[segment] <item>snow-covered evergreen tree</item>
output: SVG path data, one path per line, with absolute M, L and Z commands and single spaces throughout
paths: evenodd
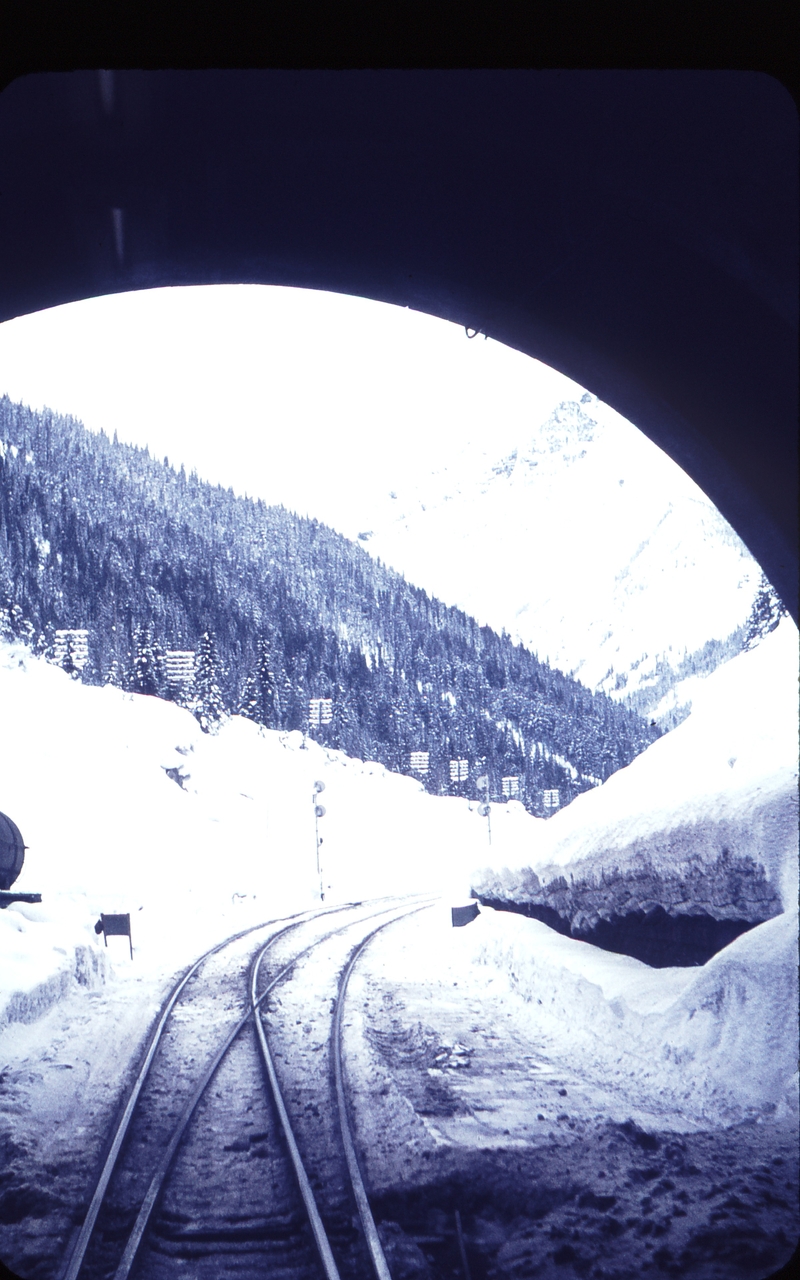
M 763 638 L 777 627 L 782 617 L 787 615 L 787 611 L 772 585 L 762 573 L 757 594 L 746 626 L 744 648 L 748 650 L 753 649 Z
M 276 709 L 275 705 L 276 683 L 272 663 L 270 647 L 266 637 L 262 636 L 259 640 L 255 680 L 258 700 L 259 722 L 267 727 L 273 727 Z
M 198 645 L 191 709 L 204 733 L 215 733 L 227 713 L 218 681 L 218 661 L 213 633 L 207 630 L 202 634 Z
M 274 703 L 277 723 L 280 728 L 285 729 L 295 727 L 293 720 L 295 697 L 292 683 L 284 667 L 277 683 L 274 698 Z
M 13 603 L 0 608 L 0 639 L 8 641 L 19 641 L 31 648 L 35 647 L 36 629 L 29 619 L 25 617 L 23 610 L 19 604 Z
M 36 628 L 29 618 L 25 617 L 21 617 L 19 621 L 17 633 L 20 640 L 27 646 L 32 649 L 34 645 L 36 636 Z
M 279 720 L 277 709 L 276 682 L 272 667 L 272 661 L 269 643 L 263 635 L 258 642 L 256 669 L 246 677 L 238 703 L 238 713 L 265 727 L 274 727 Z
M 143 625 L 136 628 L 134 632 L 132 661 L 133 671 L 132 687 L 134 692 L 151 696 L 157 696 L 159 692 L 159 678 L 158 666 L 154 649 L 151 628 L 147 625 Z
M 238 714 L 259 724 L 263 723 L 260 718 L 261 712 L 261 703 L 257 679 L 254 674 L 249 674 L 246 679 L 238 703 L 237 710 Z
M 118 660 L 114 655 L 104 677 L 103 684 L 111 686 L 121 688 L 123 683 Z
M 50 662 L 54 661 L 55 641 L 55 635 L 53 625 L 48 623 L 37 637 L 34 650 L 37 656 L 41 657 Z

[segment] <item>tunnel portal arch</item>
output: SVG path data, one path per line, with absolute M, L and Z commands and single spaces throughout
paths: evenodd
M 685 469 L 731 522 L 797 619 L 797 112 L 786 90 L 766 75 L 746 72 L 84 71 L 26 76 L 11 83 L 0 96 L 3 195 L 0 201 L 0 320 L 99 294 L 182 284 L 257 283 L 323 289 L 410 307 L 485 333 L 562 371 L 620 411 Z

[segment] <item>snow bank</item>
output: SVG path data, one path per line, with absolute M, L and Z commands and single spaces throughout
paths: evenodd
M 616 867 L 622 870 L 647 862 L 673 870 L 694 861 L 716 862 L 726 848 L 732 857 L 751 858 L 763 867 L 787 909 L 796 903 L 798 834 L 797 797 L 798 713 L 797 702 L 798 631 L 787 618 L 752 651 L 742 653 L 710 675 L 696 690 L 691 716 L 599 787 L 583 795 L 536 830 L 527 863 L 545 876 L 573 872 L 582 875 Z
M 488 824 L 465 799 L 432 797 L 412 778 L 391 774 L 381 764 L 350 759 L 293 733 L 262 731 L 249 721 L 234 716 L 215 736 L 204 735 L 191 714 L 174 704 L 105 687 L 87 687 L 18 646 L 0 645 L 0 701 L 4 727 L 0 744 L 0 808 L 18 824 L 29 850 L 15 889 L 42 893 L 44 913 L 36 927 L 20 907 L 0 912 L 0 1003 L 84 964 L 82 947 L 94 956 L 106 950 L 91 929 L 101 912 L 131 912 L 135 972 L 164 975 L 222 936 L 257 921 L 308 907 L 319 901 L 313 799 L 323 800 L 328 813 L 319 820 L 322 874 L 327 902 L 435 889 L 461 900 L 468 894 L 471 868 L 487 859 Z M 519 860 L 537 824 L 516 801 L 492 809 L 492 845 L 504 860 Z M 130 967 L 127 939 L 111 938 L 107 953 L 121 975 Z M 67 942 L 58 932 L 69 916 L 78 932 Z M 325 793 L 314 798 L 314 781 L 324 781 Z M 23 946 L 19 927 L 31 930 Z
M 501 974 L 530 1007 L 531 1032 L 555 1038 L 560 1051 L 591 1078 L 624 1088 L 626 1095 L 649 1107 L 682 1114 L 688 1122 L 733 1122 L 748 1115 L 768 1114 L 797 1105 L 798 990 L 797 985 L 797 913 L 787 913 L 742 935 L 701 968 L 653 969 L 632 958 L 606 953 L 585 943 L 559 935 L 537 921 L 483 908 L 479 919 L 447 946 L 460 948 L 464 965 L 487 966 Z M 431 967 L 432 957 L 419 947 Z
M 662 1019 L 652 1014 L 648 1021 L 646 1037 L 655 1055 L 689 1070 L 713 1097 L 731 1097 L 744 1107 L 775 1106 L 784 1101 L 797 1106 L 798 987 L 797 954 L 798 918 L 796 909 L 767 922 L 740 937 L 701 968 Z
M 14 903 L 0 913 L 0 1030 L 11 1022 L 32 1022 L 76 986 L 95 988 L 107 978 L 109 969 L 107 951 L 98 949 L 94 932 L 88 923 L 85 900 L 63 898 L 49 905 Z

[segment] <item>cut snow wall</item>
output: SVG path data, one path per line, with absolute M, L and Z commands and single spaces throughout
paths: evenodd
M 728 943 L 734 925 L 736 934 L 796 907 L 798 892 L 797 696 L 798 631 L 786 618 L 752 650 L 740 654 L 707 678 L 690 717 L 598 788 L 579 797 L 534 834 L 527 866 L 514 871 L 491 869 L 472 881 L 477 896 L 509 906 L 604 946 L 601 936 L 635 915 L 652 924 L 654 938 L 666 916 L 666 941 L 685 935 L 686 921 L 696 917 L 699 931 L 713 941 L 709 955 Z M 672 944 L 655 960 L 622 944 L 623 927 L 612 948 L 658 964 L 698 963 L 698 956 L 676 960 Z
M 652 973 L 633 960 L 611 957 L 604 961 L 582 943 L 553 935 L 537 922 L 499 916 L 486 910 L 468 933 L 475 963 L 497 969 L 530 1007 L 531 1025 L 539 1035 L 553 1036 L 598 1079 L 610 1080 L 643 1105 L 674 1108 L 693 1122 L 734 1123 L 749 1115 L 772 1114 L 781 1106 L 797 1107 L 798 984 L 797 973 L 797 912 L 788 913 L 751 930 L 696 971 Z
M 43 981 L 26 991 L 13 991 L 0 996 L 5 1002 L 0 1009 L 0 1032 L 11 1023 L 32 1023 L 48 1012 L 51 1007 L 68 996 L 75 988 L 95 989 L 104 984 L 108 977 L 110 964 L 105 952 L 88 946 L 79 945 L 75 949 L 71 960 Z
M 546 881 L 560 874 L 599 875 L 601 871 L 626 873 L 648 866 L 668 870 L 672 875 L 700 866 L 711 869 L 726 857 L 752 861 L 764 869 L 767 879 L 780 897 L 783 910 L 791 909 L 797 901 L 798 798 L 795 772 L 787 768 L 777 777 L 739 793 L 709 795 L 693 814 L 676 813 L 665 816 L 663 829 L 648 829 L 636 814 L 607 829 L 594 832 L 594 848 L 587 849 L 588 840 L 574 850 L 577 856 L 565 865 L 560 859 L 538 869 L 541 878 Z

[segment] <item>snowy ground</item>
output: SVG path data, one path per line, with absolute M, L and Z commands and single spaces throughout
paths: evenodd
M 6 730 L 0 743 L 0 808 L 17 822 L 29 847 L 16 889 L 42 891 L 42 906 L 18 904 L 0 913 L 0 1025 L 35 1017 L 72 984 L 94 990 L 113 969 L 118 982 L 133 974 L 156 985 L 212 941 L 251 922 L 311 906 L 318 892 L 312 796 L 315 779 L 325 782 L 322 863 L 327 902 L 433 889 L 452 901 L 465 899 L 475 866 L 575 868 L 635 858 L 642 854 L 674 864 L 685 856 L 715 856 L 720 839 L 757 859 L 780 888 L 788 911 L 796 901 L 796 709 L 789 697 L 797 660 L 797 629 L 786 620 L 753 651 L 739 656 L 707 679 L 690 718 L 607 782 L 546 822 L 530 817 L 517 802 L 492 806 L 492 847 L 485 822 L 465 799 L 430 797 L 416 781 L 303 741 L 302 735 L 260 731 L 250 722 L 234 717 L 216 737 L 202 734 L 190 713 L 161 700 L 84 686 L 20 648 L 0 649 L 0 697 Z M 131 911 L 135 958 L 131 966 L 125 939 L 112 938 L 106 950 L 92 928 L 100 912 Z M 785 934 L 787 916 L 738 941 L 743 965 L 761 969 L 757 940 L 767 927 Z M 626 965 L 661 980 L 637 962 L 588 949 L 599 972 Z M 497 926 L 511 947 L 519 945 L 520 921 L 503 917 Z M 552 955 L 566 956 L 572 944 L 544 930 Z
M 430 911 L 388 931 L 374 942 L 352 982 L 349 1058 L 359 1136 L 379 1212 L 401 1223 L 406 1233 L 448 1252 L 454 1209 L 460 1208 L 474 1271 L 491 1277 L 596 1275 L 638 1277 L 655 1262 L 662 1272 L 687 1277 L 767 1276 L 787 1259 L 797 1237 L 797 1095 L 791 1046 L 785 1047 L 757 1098 L 752 1058 L 762 1070 L 796 1007 L 796 990 L 783 988 L 780 955 L 795 949 L 796 921 L 763 926 L 760 957 L 772 956 L 757 978 L 741 948 L 762 932 L 758 929 L 700 970 L 657 970 L 556 935 L 536 922 L 485 911 L 472 926 L 447 934 L 444 918 Z M 726 984 L 733 970 L 738 977 L 733 1000 Z
M 587 1257 L 629 1280 L 654 1258 L 670 1273 L 693 1278 L 764 1277 L 787 1259 L 797 1232 L 797 1090 L 785 1028 L 796 1008 L 797 993 L 783 984 L 784 961 L 796 946 L 796 920 L 783 916 L 745 935 L 701 969 L 657 970 L 558 935 L 534 921 L 486 910 L 467 928 L 452 930 L 446 901 L 380 934 L 369 947 L 350 981 L 345 1027 L 345 1057 L 360 1150 L 378 1220 L 390 1242 L 440 1260 L 452 1254 L 453 1210 L 459 1207 L 475 1274 L 501 1278 L 534 1274 L 578 1276 Z M 119 963 L 117 979 L 98 991 L 72 991 L 34 1023 L 8 1025 L 2 1038 L 0 1138 L 10 1186 L 0 1201 L 0 1253 L 31 1279 L 50 1277 L 71 1223 L 62 1188 L 91 1164 L 118 1099 L 121 1080 L 158 1005 L 159 983 Z M 328 1013 L 338 965 L 321 953 L 311 957 L 270 1017 L 291 1102 L 322 1106 L 329 1075 L 318 1068 L 323 1036 L 315 1024 Z

